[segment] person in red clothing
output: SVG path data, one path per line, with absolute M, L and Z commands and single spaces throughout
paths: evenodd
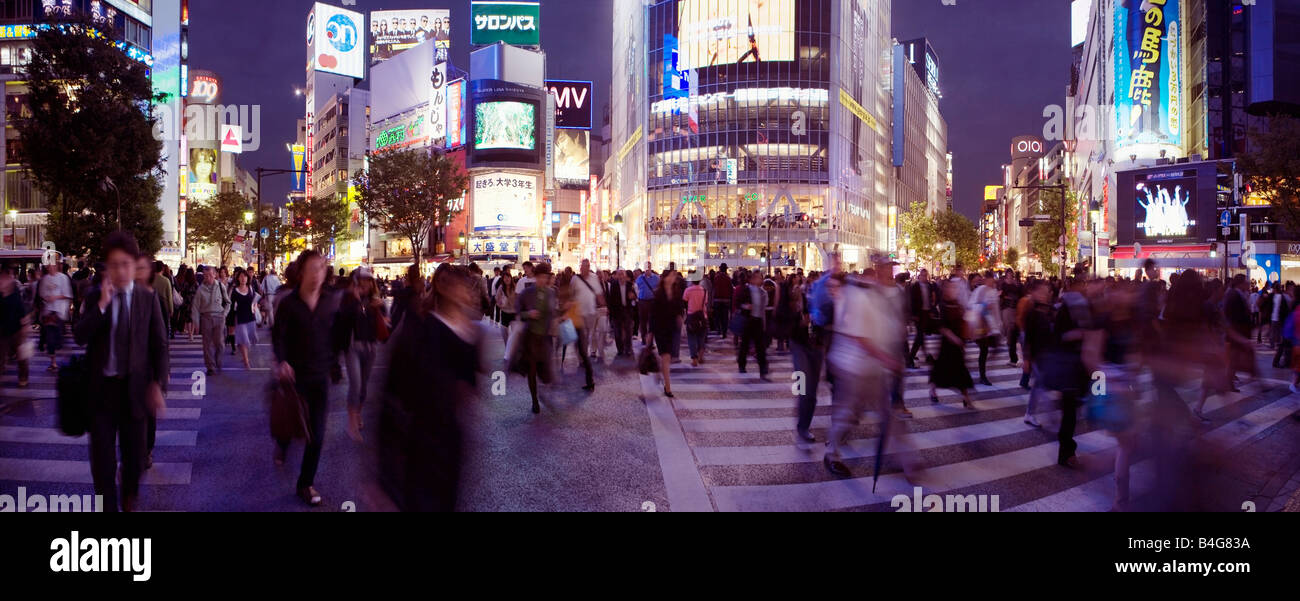
M 703 354 L 707 337 L 708 323 L 708 312 L 706 304 L 707 295 L 701 283 L 704 275 L 701 271 L 695 271 L 688 276 L 690 284 L 683 293 L 683 299 L 686 303 L 686 326 L 688 345 L 693 367 L 698 367 L 703 361 Z

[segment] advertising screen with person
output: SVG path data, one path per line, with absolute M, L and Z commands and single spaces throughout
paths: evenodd
M 737 63 L 794 60 L 795 0 L 681 0 L 678 5 L 680 50 L 679 67 L 684 70 Z
M 1136 186 L 1135 227 L 1135 242 L 1168 243 L 1194 238 L 1196 233 L 1197 204 L 1196 199 L 1196 177 L 1174 177 L 1159 179 L 1153 176 L 1144 180 L 1139 179 Z

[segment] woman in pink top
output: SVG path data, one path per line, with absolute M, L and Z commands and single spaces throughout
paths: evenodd
M 709 322 L 706 303 L 707 294 L 704 288 L 700 285 L 703 275 L 703 271 L 694 271 L 688 277 L 690 284 L 683 294 L 683 298 L 687 306 L 686 326 L 688 346 L 692 361 L 692 366 L 697 367 L 703 363 L 703 352 L 705 347 Z

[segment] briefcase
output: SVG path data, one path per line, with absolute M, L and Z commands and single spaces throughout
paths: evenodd
M 311 435 L 307 422 L 308 411 L 305 400 L 299 395 L 292 384 L 277 381 L 270 384 L 268 392 L 271 435 L 275 440 L 289 440 L 300 439 L 310 442 Z
M 60 431 L 65 435 L 75 437 L 84 435 L 88 430 L 90 422 L 89 393 L 90 368 L 88 360 L 84 354 L 73 356 L 60 367 L 57 378 L 57 411 Z

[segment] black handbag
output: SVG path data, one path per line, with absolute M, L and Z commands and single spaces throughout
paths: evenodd
M 686 327 L 688 334 L 697 335 L 706 333 L 708 329 L 708 323 L 703 311 L 697 311 L 688 315 L 686 319 Z
M 66 435 L 74 437 L 84 435 L 88 430 L 90 423 L 89 392 L 90 370 L 89 361 L 83 353 L 71 357 L 59 370 L 57 378 L 57 411 L 60 430 Z
M 655 352 L 655 345 L 652 343 L 645 346 L 642 350 L 638 359 L 638 367 L 640 374 L 645 375 L 658 372 L 660 368 L 659 362 L 659 358 Z

